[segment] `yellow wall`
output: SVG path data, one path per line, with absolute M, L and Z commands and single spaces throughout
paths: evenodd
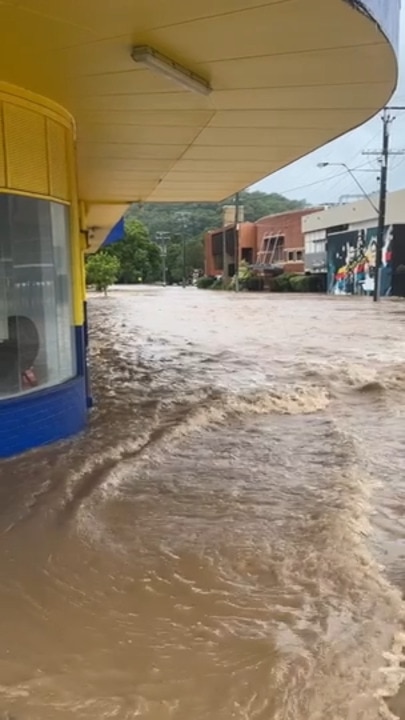
M 74 145 L 74 124 L 70 114 L 58 105 L 24 90 L 4 83 L 0 83 L 0 193 L 18 194 L 61 202 L 70 206 L 71 212 L 71 251 L 73 294 L 73 320 L 75 325 L 83 325 L 83 305 L 84 295 L 83 272 L 83 253 L 81 245 Z

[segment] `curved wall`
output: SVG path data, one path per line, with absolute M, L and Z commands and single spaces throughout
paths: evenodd
M 74 144 L 74 126 L 71 116 L 64 109 L 42 97 L 0 82 L 0 457 L 6 457 L 68 436 L 81 430 L 86 422 L 87 408 L 84 312 L 83 261 L 79 227 L 79 214 L 75 175 Z
M 69 113 L 56 104 L 34 94 L 6 83 L 0 83 L 0 192 L 9 192 L 55 200 L 61 202 L 70 203 L 74 197 L 73 172 L 69 149 L 73 146 L 74 130 L 73 121 Z
M 87 416 L 85 378 L 79 376 L 63 384 L 17 398 L 0 401 L 0 458 L 6 458 L 68 437 L 81 431 L 85 427 Z

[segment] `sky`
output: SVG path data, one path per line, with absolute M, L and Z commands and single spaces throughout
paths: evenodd
M 279 193 L 291 199 L 303 199 L 312 204 L 326 204 L 342 200 L 344 196 L 360 194 L 360 190 L 344 168 L 334 167 L 319 169 L 316 163 L 325 162 L 344 162 L 352 169 L 362 167 L 355 174 L 364 189 L 368 194 L 378 191 L 378 177 L 379 171 L 378 158 L 364 156 L 362 151 L 380 149 L 382 139 L 382 130 L 381 113 L 359 128 L 332 142 L 254 185 L 251 189 Z M 398 89 L 389 103 L 405 105 L 405 6 L 401 10 L 399 76 Z M 405 188 L 405 156 L 391 156 L 389 170 L 389 191 Z M 392 150 L 405 148 L 405 111 L 395 113 L 395 119 L 391 127 L 390 145 Z M 363 172 L 375 168 L 376 172 Z

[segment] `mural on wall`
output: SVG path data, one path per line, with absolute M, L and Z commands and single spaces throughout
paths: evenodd
M 327 252 L 328 262 L 328 292 L 337 295 L 370 295 L 374 292 L 376 267 L 377 228 L 367 230 L 351 231 L 329 235 Z M 391 296 L 392 284 L 392 258 L 393 226 L 385 228 L 382 257 L 381 278 L 381 296 Z

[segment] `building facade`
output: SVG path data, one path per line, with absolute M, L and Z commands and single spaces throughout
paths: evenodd
M 230 224 L 221 229 L 217 229 L 206 233 L 204 241 L 205 245 L 205 274 L 211 276 L 219 276 L 224 274 L 224 261 L 225 263 L 225 275 L 228 277 L 233 277 L 235 270 L 236 224 Z M 255 261 L 257 249 L 256 241 L 257 235 L 256 227 L 254 223 L 246 222 L 238 223 L 239 262 L 244 260 L 251 264 Z
M 304 259 L 305 243 L 302 228 L 302 218 L 317 211 L 317 207 L 271 215 L 260 219 L 256 222 L 257 242 L 257 250 L 256 261 L 257 265 L 265 264 L 276 265 L 282 268 L 285 272 L 298 273 L 304 272 Z
M 305 238 L 305 267 L 308 272 L 323 274 L 326 278 L 327 292 L 331 294 L 373 294 L 375 285 L 376 265 L 377 228 L 378 223 L 377 212 L 373 207 L 379 202 L 375 196 L 370 202 L 365 199 L 355 203 L 331 207 L 303 219 L 302 225 Z M 388 194 L 381 272 L 381 296 L 405 296 L 405 190 Z
M 249 222 L 239 223 L 238 228 L 239 262 L 244 261 L 260 270 L 264 266 L 277 266 L 286 272 L 299 273 L 304 272 L 304 255 L 305 243 L 302 228 L 302 218 L 320 210 L 316 208 L 307 208 L 298 210 L 266 216 L 253 223 Z M 208 276 L 223 275 L 224 259 L 226 264 L 225 273 L 229 278 L 233 276 L 235 269 L 235 241 L 236 231 L 234 224 L 205 233 L 205 271 Z

